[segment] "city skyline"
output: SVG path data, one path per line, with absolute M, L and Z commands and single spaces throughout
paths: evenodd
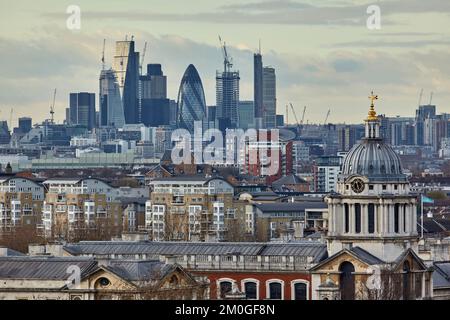
M 308 105 L 305 120 L 322 124 L 328 109 L 332 109 L 329 122 L 360 123 L 355 108 L 365 109 L 367 105 L 367 93 L 374 89 L 380 96 L 377 112 L 391 116 L 412 116 L 418 104 L 419 92 L 424 89 L 423 105 L 429 102 L 429 92 L 434 92 L 433 103 L 437 105 L 438 112 L 450 112 L 449 69 L 446 59 L 450 51 L 450 42 L 446 40 L 450 7 L 446 1 L 435 0 L 424 3 L 414 0 L 403 6 L 401 1 L 379 1 L 382 19 L 381 31 L 366 29 L 367 7 L 370 3 L 365 1 L 326 2 L 319 7 L 309 1 L 258 1 L 241 4 L 236 1 L 197 1 L 194 7 L 179 1 L 172 7 L 161 1 L 144 2 L 135 0 L 130 7 L 113 0 L 107 10 L 96 4 L 78 0 L 81 11 L 81 31 L 70 31 L 66 27 L 68 1 L 56 5 L 50 1 L 43 1 L 39 4 L 27 4 L 26 10 L 10 10 L 23 5 L 23 0 L 8 5 L 8 10 L 2 10 L 2 30 L 0 50 L 3 57 L 1 64 L 4 74 L 0 96 L 1 120 L 9 119 L 9 108 L 14 108 L 13 125 L 20 116 L 31 116 L 36 123 L 48 118 L 54 87 L 58 88 L 55 119 L 60 122 L 64 119 L 70 92 L 98 92 L 98 78 L 100 73 L 103 38 L 107 39 L 106 64 L 109 68 L 113 63 L 115 41 L 124 40 L 126 35 L 135 35 L 136 50 L 141 52 L 146 41 L 150 44 L 145 63 L 161 63 L 167 76 L 168 97 L 175 100 L 184 70 L 191 62 L 198 70 L 204 86 L 207 105 L 215 105 L 215 71 L 221 69 L 222 57 L 217 35 L 221 35 L 226 42 L 241 77 L 240 100 L 253 100 L 253 56 L 261 39 L 264 64 L 275 68 L 277 73 L 277 114 L 285 114 L 285 104 L 292 102 L 298 115 Z

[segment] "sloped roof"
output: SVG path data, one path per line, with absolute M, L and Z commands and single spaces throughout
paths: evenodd
M 255 204 L 255 206 L 263 212 L 278 212 L 282 211 L 287 212 L 285 211 L 296 212 L 303 212 L 307 209 L 324 209 L 329 208 L 327 204 L 323 202 L 278 202 L 274 203 L 265 203 Z
M 306 181 L 297 176 L 293 174 L 289 174 L 291 175 L 284 176 L 277 180 L 272 183 L 273 186 L 289 185 L 296 184 L 302 184 L 307 183 Z
M 173 265 L 166 264 L 157 260 L 111 260 L 108 265 L 103 268 L 110 271 L 122 278 L 128 281 L 139 281 L 160 280 L 173 269 Z
M 319 242 L 308 241 L 295 243 L 233 243 L 229 242 L 225 243 L 187 242 L 154 242 L 150 241 L 132 242 L 118 241 L 90 242 L 88 241 L 64 246 L 64 250 L 70 254 L 75 255 L 87 255 L 102 256 L 114 254 L 116 255 L 129 256 L 138 254 L 157 255 L 223 255 L 232 254 L 236 255 L 265 256 L 294 256 L 311 257 L 315 260 L 321 260 L 327 252 L 326 245 Z
M 0 279 L 27 279 L 50 280 L 66 280 L 70 275 L 67 271 L 69 267 L 75 265 L 81 268 L 81 277 L 86 275 L 97 268 L 97 263 L 93 258 L 73 257 L 34 257 L 27 256 L 23 257 L 0 257 Z
M 434 262 L 433 264 L 434 268 L 433 277 L 433 287 L 436 288 L 450 288 L 450 261 L 445 261 L 443 262 Z

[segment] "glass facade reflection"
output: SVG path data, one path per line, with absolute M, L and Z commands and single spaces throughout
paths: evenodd
M 203 121 L 206 117 L 206 105 L 204 91 L 200 77 L 195 67 L 191 63 L 188 67 L 183 76 L 180 86 L 178 97 L 178 112 L 177 119 L 178 127 L 186 129 L 193 134 L 194 128 L 194 121 Z

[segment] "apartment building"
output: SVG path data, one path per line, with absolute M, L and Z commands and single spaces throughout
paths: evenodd
M 150 182 L 151 191 L 151 197 L 146 206 L 146 228 L 150 231 L 151 237 L 154 241 L 172 240 L 177 241 L 220 241 L 225 239 L 227 221 L 235 218 L 235 209 L 233 209 L 233 198 L 234 190 L 232 185 L 222 178 L 216 177 L 194 176 L 180 176 L 175 177 L 156 179 Z
M 59 238 L 70 238 L 76 235 L 81 236 L 88 231 L 89 237 L 106 238 L 120 235 L 123 230 L 130 231 L 138 231 L 140 224 L 143 228 L 145 214 L 143 205 L 138 206 L 150 196 L 147 188 L 114 187 L 102 180 L 94 178 L 82 179 L 51 179 L 44 182 L 47 192 L 43 208 L 42 228 L 46 237 Z
M 41 219 L 41 211 L 44 199 L 44 187 L 36 182 L 27 178 L 11 176 L 0 177 L 0 232 L 11 231 L 13 227 L 21 225 L 36 225 L 40 223 Z

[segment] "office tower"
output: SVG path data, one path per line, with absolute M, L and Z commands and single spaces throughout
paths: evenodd
M 82 93 L 70 93 L 69 117 L 68 122 L 71 125 L 77 125 L 85 127 L 89 130 L 92 130 L 95 126 L 95 93 L 80 92 Z
M 147 75 L 143 75 L 140 77 L 142 88 L 142 99 L 167 99 L 167 77 L 163 73 L 162 69 L 161 64 L 147 64 Z
M 263 70 L 263 114 L 264 124 L 263 122 L 265 128 L 270 129 L 276 127 L 276 78 L 275 69 L 271 67 L 264 67 Z
M 10 142 L 11 136 L 9 130 L 7 121 L 0 121 L 0 145 L 5 144 L 9 144 Z
M 196 69 L 191 63 L 186 70 L 182 78 L 178 95 L 178 127 L 186 129 L 193 134 L 194 130 L 194 121 L 202 121 L 202 123 L 207 120 L 207 114 L 205 98 L 202 82 Z
M 238 112 L 239 120 L 239 128 L 246 130 L 246 129 L 255 127 L 255 106 L 253 101 L 240 101 L 239 104 Z
M 135 124 L 140 122 L 138 92 L 139 86 L 139 53 L 135 51 L 135 41 L 116 41 L 116 51 L 114 59 L 113 68 L 119 85 L 123 106 L 126 124 Z
M 436 116 L 436 106 L 434 105 L 421 105 L 416 111 L 416 119 L 422 120 L 422 121 L 426 119 L 427 118 L 435 118 Z
M 254 54 L 254 95 L 255 123 L 258 128 L 262 127 L 263 111 L 263 65 L 261 52 L 259 52 Z
M 284 125 L 284 115 L 276 115 L 276 127 L 283 127 Z
M 436 105 L 422 105 L 416 110 L 415 133 L 415 144 L 420 146 L 430 144 L 430 128 L 431 122 L 428 122 L 426 126 L 425 121 L 427 119 L 435 119 L 436 115 Z
M 171 109 L 173 112 L 173 102 L 167 98 L 167 77 L 164 75 L 160 64 L 147 64 L 147 75 L 140 75 L 141 106 L 139 119 L 141 123 L 147 126 L 156 127 L 162 125 L 171 125 Z
M 32 118 L 28 117 L 22 117 L 18 119 L 18 133 L 26 134 L 27 133 L 32 129 Z
M 120 89 L 116 76 L 116 73 L 111 69 L 109 70 L 102 70 L 100 77 L 100 81 L 99 114 L 99 123 L 101 127 L 106 127 L 104 126 L 119 128 L 123 127 L 125 124 L 125 118 L 123 106 L 121 98 Z
M 239 85 L 240 77 L 238 71 L 226 71 L 222 72 L 217 72 L 216 79 L 216 103 L 217 107 L 216 111 L 216 115 L 219 125 L 222 129 L 227 128 L 236 128 L 238 124 L 238 118 L 237 111 L 239 103 Z

